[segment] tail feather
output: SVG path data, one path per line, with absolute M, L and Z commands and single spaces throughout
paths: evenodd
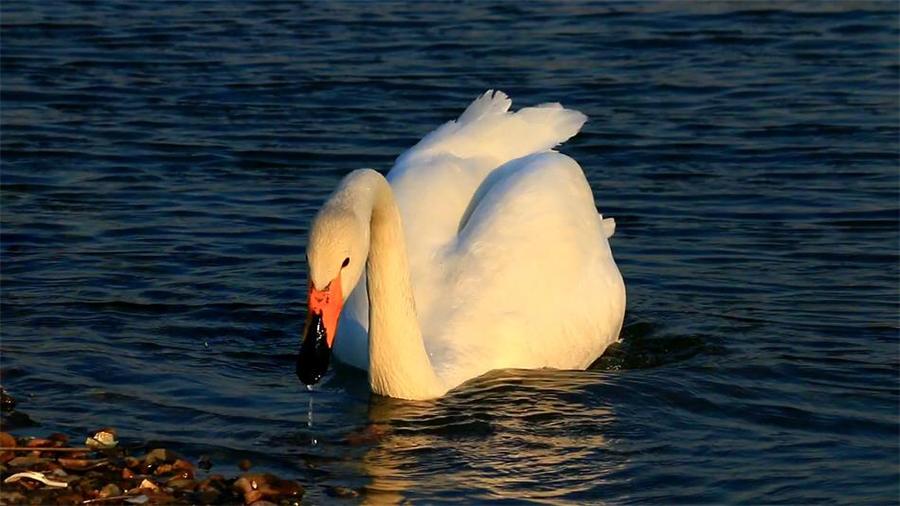
M 603 233 L 606 238 L 610 238 L 614 235 L 616 227 L 616 221 L 612 218 L 603 218 L 601 214 L 601 226 Z
M 577 134 L 587 118 L 583 113 L 563 108 L 559 103 L 551 103 L 525 108 L 513 113 L 509 112 L 511 101 L 504 92 L 490 90 L 473 101 L 457 120 L 448 122 L 426 136 L 417 144 L 398 159 L 398 163 L 420 156 L 433 156 L 447 154 L 462 158 L 489 158 L 499 165 L 513 159 L 551 149 Z

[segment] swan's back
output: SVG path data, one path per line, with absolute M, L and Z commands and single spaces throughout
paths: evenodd
M 554 103 L 509 112 L 511 101 L 504 93 L 489 91 L 474 101 L 457 120 L 442 125 L 400 156 L 388 175 L 403 221 L 415 301 L 426 345 L 436 370 L 444 377 L 465 379 L 495 367 L 581 367 L 587 365 L 546 355 L 556 346 L 552 341 L 542 344 L 529 342 L 528 328 L 542 327 L 534 324 L 536 318 L 552 318 L 535 315 L 537 299 L 528 298 L 540 269 L 578 268 L 583 276 L 596 278 L 612 269 L 616 278 L 603 283 L 622 284 L 605 239 L 609 235 L 593 205 L 593 197 L 580 168 L 573 160 L 550 150 L 577 133 L 587 117 Z M 339 359 L 360 368 L 367 368 L 367 298 L 362 280 L 349 298 L 340 322 L 335 351 Z M 556 291 L 567 288 L 589 305 L 597 302 L 595 286 L 567 287 L 545 285 L 543 297 L 558 298 Z M 607 345 L 585 334 L 585 349 L 569 346 L 563 354 L 584 357 Z M 534 245 L 545 238 L 556 245 L 539 251 Z M 557 272 L 556 280 L 562 283 L 577 273 Z M 624 307 L 624 290 L 613 298 Z M 483 325 L 492 325 L 494 336 L 480 335 L 492 331 Z M 572 332 L 581 332 L 582 325 L 573 325 Z
M 430 335 L 429 350 L 441 359 L 434 362 L 440 378 L 454 385 L 493 369 L 546 367 L 571 369 L 587 367 L 619 335 L 625 303 L 624 286 L 607 241 L 609 229 L 594 207 L 593 196 L 580 167 L 573 159 L 555 152 L 543 152 L 513 160 L 493 171 L 483 185 L 488 187 L 476 203 L 455 243 L 441 256 L 445 264 L 439 284 L 440 301 L 430 311 L 430 320 L 422 320 L 423 335 Z

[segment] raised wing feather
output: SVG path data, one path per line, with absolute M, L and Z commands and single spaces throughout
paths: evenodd
M 415 165 L 414 159 L 436 156 L 449 155 L 464 159 L 488 158 L 494 161 L 494 167 L 513 159 L 551 149 L 575 135 L 587 119 L 581 112 L 564 109 L 559 103 L 549 103 L 523 109 L 510 114 L 511 101 L 503 92 L 490 90 L 471 103 L 457 120 L 448 122 L 427 135 L 418 143 L 399 157 L 392 173 L 410 164 Z

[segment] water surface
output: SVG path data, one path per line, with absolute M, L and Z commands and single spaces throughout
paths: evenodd
M 277 2 L 2 2 L 2 112 L 2 382 L 40 427 L 19 429 L 21 433 L 80 432 L 112 424 L 127 441 L 169 445 L 194 459 L 205 452 L 228 475 L 238 454 L 309 487 L 309 500 L 322 503 L 335 485 L 355 488 L 363 500 L 643 503 L 895 503 L 898 493 L 898 39 L 897 3 L 472 3 L 422 5 Z M 310 217 L 344 174 L 365 166 L 387 171 L 396 156 L 488 88 L 504 89 L 518 106 L 557 100 L 591 117 L 581 134 L 562 148 L 584 166 L 600 209 L 619 223 L 611 244 L 629 290 L 624 343 L 584 372 L 510 371 L 491 373 L 434 402 L 411 403 L 369 396 L 362 376 L 340 371 L 311 393 L 292 374 L 306 290 L 305 242 Z

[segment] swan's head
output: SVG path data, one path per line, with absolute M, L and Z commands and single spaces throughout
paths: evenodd
M 368 252 L 368 227 L 362 226 L 365 222 L 351 210 L 341 205 L 337 195 L 325 205 L 313 221 L 307 248 L 307 256 L 309 267 L 308 306 L 307 319 L 297 363 L 297 375 L 302 382 L 308 385 L 317 383 L 327 371 L 339 319 L 346 298 L 357 284 L 364 269 Z

